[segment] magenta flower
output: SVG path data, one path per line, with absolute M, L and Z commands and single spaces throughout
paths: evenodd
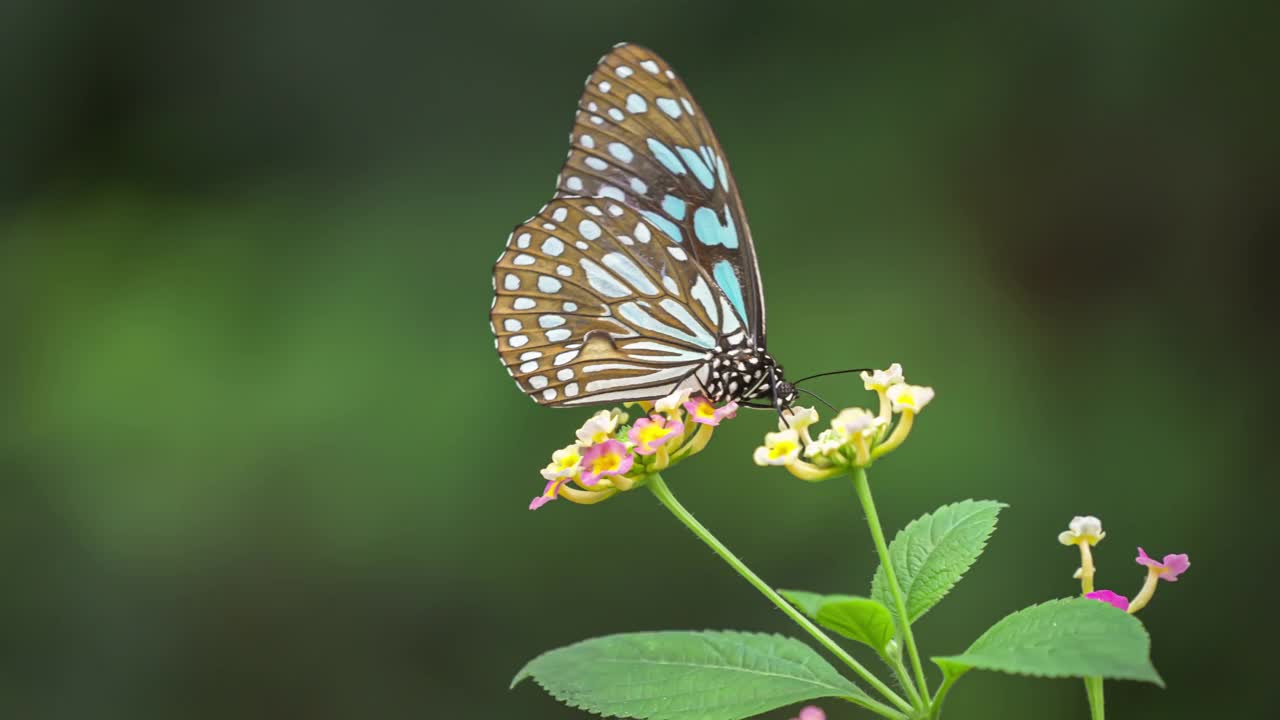
M 1112 591 L 1103 589 L 1092 592 L 1085 595 L 1086 598 L 1097 600 L 1111 605 L 1126 612 L 1130 606 L 1129 599 Z
M 696 396 L 682 403 L 694 422 L 712 426 L 718 426 L 722 420 L 733 418 L 739 405 L 732 401 L 719 408 L 715 408 L 711 401 L 702 396 Z
M 1140 546 L 1138 550 L 1139 554 L 1135 561 L 1139 564 L 1154 570 L 1159 570 L 1158 578 L 1173 582 L 1190 567 L 1189 556 L 1185 554 L 1171 554 L 1165 555 L 1162 562 L 1158 562 L 1148 556 Z
M 826 720 L 825 712 L 818 706 L 811 705 L 805 707 L 800 711 L 798 716 L 791 720 Z
M 625 474 L 632 468 L 634 461 L 633 455 L 629 452 L 624 444 L 616 440 L 612 439 L 592 445 L 583 452 L 581 463 L 582 470 L 581 479 L 582 483 L 587 486 L 592 486 L 598 483 L 601 478 Z
M 654 413 L 651 417 L 638 419 L 627 435 L 634 445 L 634 452 L 639 455 L 650 455 L 655 453 L 669 440 L 680 435 L 684 432 L 684 424 L 678 420 L 670 419 Z

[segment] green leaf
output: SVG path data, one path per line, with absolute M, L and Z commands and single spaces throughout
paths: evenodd
M 895 632 L 892 616 L 884 605 L 872 599 L 847 595 L 823 595 L 806 591 L 778 590 L 781 594 L 807 615 L 824 627 L 850 639 L 869 645 L 878 652 L 882 652 L 886 644 L 894 638 Z
M 600 715 L 658 720 L 738 720 L 797 702 L 823 697 L 869 698 L 806 645 L 794 639 L 773 635 L 727 631 L 689 632 L 670 631 L 613 635 L 591 639 L 544 653 L 528 663 L 513 679 L 512 686 L 530 677 L 562 703 Z
M 1072 677 L 1101 676 L 1105 678 L 1140 680 L 1163 686 L 1163 682 L 1149 660 L 1150 640 L 1142 624 L 1134 617 L 1105 603 L 1085 598 L 1068 598 L 1031 606 L 1007 616 L 989 629 L 962 654 L 934 659 L 948 675 L 957 676 L 969 668 L 1045 677 Z
M 840 634 L 845 637 L 868 645 L 878 652 L 883 652 L 886 645 L 895 637 L 895 628 L 892 616 L 885 606 L 872 599 L 853 596 L 835 596 L 842 599 L 825 602 L 817 614 L 817 621 L 823 626 Z
M 778 592 L 799 609 L 812 619 L 816 619 L 819 610 L 824 602 L 831 596 L 805 591 L 779 589 Z
M 940 601 L 963 576 L 978 558 L 995 528 L 997 515 L 1005 505 L 999 502 L 967 500 L 945 506 L 912 522 L 900 531 L 889 546 L 889 554 L 904 596 L 909 622 L 913 623 Z M 896 616 L 893 600 L 882 566 L 876 570 L 871 589 L 871 597 L 885 605 Z

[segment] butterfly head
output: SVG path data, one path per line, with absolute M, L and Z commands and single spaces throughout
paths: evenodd
M 776 410 L 780 412 L 792 407 L 798 396 L 797 388 L 791 383 L 782 378 L 780 365 L 777 371 L 777 380 L 774 384 L 773 403 Z

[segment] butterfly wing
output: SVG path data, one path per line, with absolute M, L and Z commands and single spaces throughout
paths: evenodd
M 659 398 L 682 386 L 696 388 L 707 382 L 708 360 L 721 338 L 735 336 L 740 342 L 745 331 L 731 305 L 712 278 L 685 250 L 634 209 L 605 198 L 564 198 L 551 201 L 539 214 L 514 230 L 495 268 L 491 321 L 501 359 L 521 389 L 543 405 L 568 406 Z
M 746 216 L 726 157 L 705 115 L 684 84 L 666 62 L 649 49 L 622 43 L 602 58 L 587 81 L 574 122 L 569 155 L 559 177 L 557 197 L 586 196 L 610 198 L 632 208 L 684 248 L 707 271 L 737 311 L 755 347 L 765 348 L 765 310 L 760 277 Z

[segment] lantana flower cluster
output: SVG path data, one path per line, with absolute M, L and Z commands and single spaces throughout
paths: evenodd
M 1105 602 L 1131 614 L 1137 613 L 1149 603 L 1161 581 L 1174 582 L 1190 567 L 1188 554 L 1168 554 L 1158 561 L 1148 555 L 1142 547 L 1137 548 L 1138 554 L 1134 561 L 1146 569 L 1146 576 L 1142 587 L 1131 602 L 1127 597 L 1108 589 L 1094 590 L 1094 578 L 1095 570 L 1091 551 L 1106 535 L 1098 518 L 1093 516 L 1077 516 L 1072 519 L 1067 530 L 1060 533 L 1058 539 L 1061 544 L 1078 547 L 1081 554 L 1081 565 L 1074 577 L 1081 580 L 1082 592 L 1085 597 Z
M 544 492 L 532 500 L 529 507 L 533 511 L 558 497 L 580 504 L 594 504 L 621 492 L 643 486 L 649 476 L 701 451 L 710 440 L 714 430 L 721 422 L 735 416 L 738 406 L 734 401 L 716 408 L 706 397 L 692 395 L 691 389 L 682 389 L 654 402 L 628 403 L 641 414 L 633 423 L 628 413 L 616 408 L 597 412 L 576 431 L 576 441 L 553 453 L 552 460 L 540 473 L 547 482 Z
M 821 481 L 847 473 L 852 467 L 867 467 L 875 460 L 900 446 L 910 432 L 916 415 L 935 397 L 933 388 L 906 384 L 901 365 L 894 362 L 888 369 L 861 373 L 865 388 L 878 393 L 879 412 L 857 407 L 841 410 L 830 422 L 830 426 L 814 436 L 811 431 L 821 418 L 813 407 L 798 407 L 785 411 L 779 421 L 779 431 L 766 434 L 764 444 L 756 449 L 753 458 L 757 465 L 781 465 L 796 477 L 808 481 Z

